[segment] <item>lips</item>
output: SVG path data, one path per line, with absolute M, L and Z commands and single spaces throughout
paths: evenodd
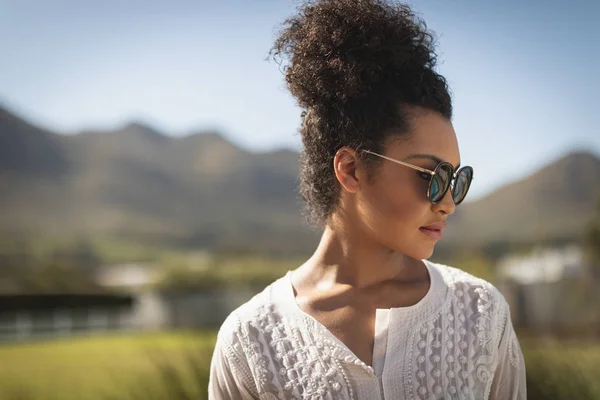
M 445 228 L 446 224 L 445 222 L 439 222 L 427 226 L 421 227 L 418 229 L 424 234 L 437 240 L 441 238 L 442 236 L 442 230 Z
M 444 222 L 439 222 L 426 226 L 421 227 L 423 228 L 433 230 L 442 230 L 446 227 L 446 223 Z

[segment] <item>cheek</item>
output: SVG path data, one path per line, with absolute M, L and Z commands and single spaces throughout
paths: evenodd
M 366 225 L 365 227 L 377 241 L 389 248 L 416 259 L 425 259 L 430 257 L 433 252 L 433 243 L 419 231 L 419 227 L 431 221 L 428 217 L 431 213 L 431 205 L 426 197 L 426 189 L 414 182 L 407 182 L 393 186 L 379 186 L 365 192 L 359 206 L 362 222 Z
M 370 225 L 378 230 L 398 237 L 399 235 L 404 236 L 410 232 L 415 231 L 423 224 L 423 216 L 428 212 L 430 205 L 420 187 L 412 182 L 403 182 L 393 186 L 389 185 L 379 185 L 373 188 L 369 193 L 369 197 L 365 198 L 364 211 L 363 215 L 368 215 L 368 219 L 371 221 Z

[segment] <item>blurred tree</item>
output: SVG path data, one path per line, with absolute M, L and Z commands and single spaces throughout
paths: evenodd
M 95 293 L 103 291 L 96 283 L 94 278 L 89 270 L 76 265 L 71 265 L 53 260 L 45 264 L 40 266 L 31 272 L 29 281 L 32 287 L 35 292 L 52 293 Z
M 432 261 L 456 267 L 477 277 L 493 282 L 495 278 L 495 259 L 488 254 L 489 247 L 486 245 L 470 245 L 472 246 L 457 247 L 449 251 L 445 251 L 440 254 L 436 248 Z
M 6 236 L 2 236 L 0 239 L 0 268 L 10 268 L 26 266 L 32 263 L 33 252 L 30 243 L 23 239 L 19 238 L 13 238 Z
M 97 268 L 101 263 L 101 257 L 96 252 L 90 241 L 84 238 L 80 238 L 75 241 L 55 248 L 51 255 L 52 262 L 59 264 L 72 266 L 74 268 Z
M 65 293 L 76 293 L 80 294 L 93 293 L 100 293 L 104 291 L 95 281 L 92 270 L 81 268 L 54 260 L 47 259 L 38 261 L 33 265 L 8 266 L 4 268 L 0 268 L 0 294 L 25 294 L 48 293 L 60 294 Z
M 585 286 L 585 290 L 589 294 L 590 314 L 590 326 L 595 326 L 595 330 L 600 336 L 600 291 L 598 290 L 600 287 L 600 197 L 597 204 L 595 217 L 586 227 L 583 237 L 583 245 L 590 278 Z
M 599 197 L 596 209 L 597 211 L 594 218 L 587 226 L 584 233 L 583 243 L 585 251 L 590 267 L 592 276 L 595 282 L 600 282 L 600 199 Z

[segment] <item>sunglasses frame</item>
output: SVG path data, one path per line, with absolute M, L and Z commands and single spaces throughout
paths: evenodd
M 455 202 L 455 205 L 462 203 L 471 185 L 473 178 L 473 168 L 470 166 L 464 166 L 455 171 L 454 167 L 448 162 L 442 162 L 436 165 L 433 171 L 428 169 L 424 168 L 402 161 L 398 160 L 364 149 L 362 151 L 382 158 L 400 165 L 402 165 L 419 171 L 431 175 L 427 192 L 427 199 L 434 205 L 438 204 L 445 196 L 451 187 L 454 192 L 454 182 L 456 181 L 456 177 L 465 169 L 470 169 L 471 173 L 471 177 L 467 191 L 463 197 L 459 202 Z M 436 172 L 443 164 L 448 164 L 452 172 L 452 178 L 442 194 L 440 200 L 434 202 L 431 198 L 430 193 L 431 187 L 433 183 L 433 176 L 438 175 Z M 454 202 L 454 195 L 451 196 Z

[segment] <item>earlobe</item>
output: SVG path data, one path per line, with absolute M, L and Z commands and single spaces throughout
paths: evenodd
M 356 153 L 352 150 L 347 148 L 341 148 L 336 154 L 333 161 L 334 165 L 334 171 L 337 179 L 341 186 L 348 192 L 355 193 L 359 191 L 360 185 L 357 172 L 358 172 L 358 162 Z

